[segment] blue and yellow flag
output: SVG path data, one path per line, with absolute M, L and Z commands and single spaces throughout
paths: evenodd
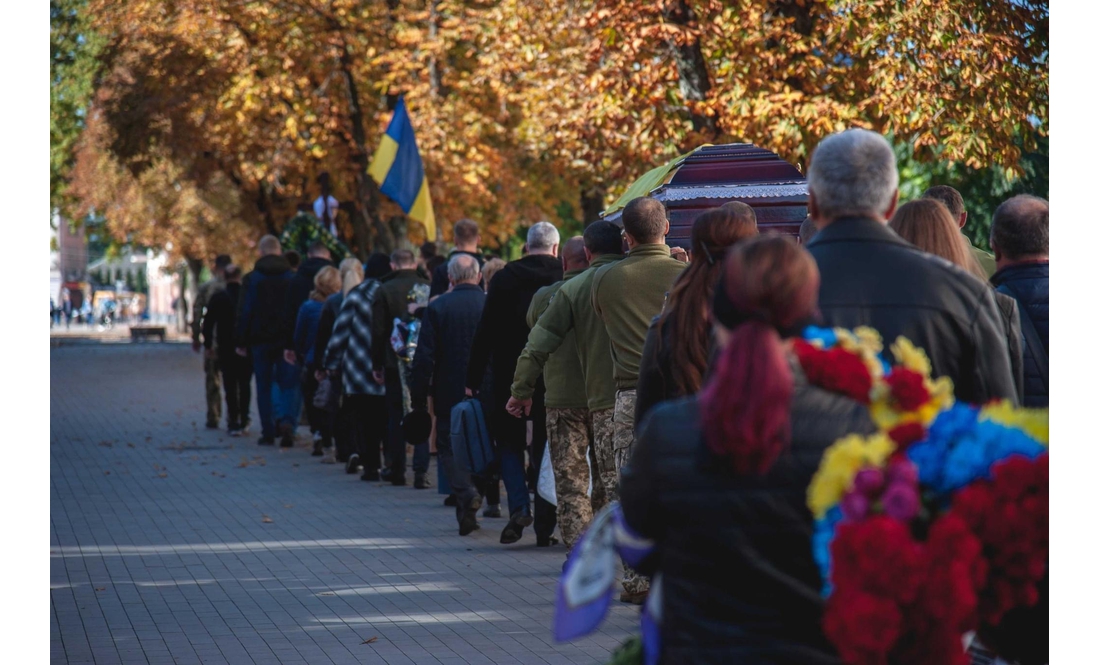
M 381 191 L 397 203 L 410 219 L 421 222 L 425 227 L 428 240 L 434 241 L 436 237 L 435 220 L 427 180 L 404 99 L 401 96 L 387 129 L 368 169 L 368 174 L 379 184 Z

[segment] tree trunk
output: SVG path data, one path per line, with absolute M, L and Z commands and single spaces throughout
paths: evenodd
M 595 185 L 581 189 L 581 206 L 583 223 L 585 228 L 593 222 L 598 220 L 600 214 L 605 208 L 606 191 L 602 185 Z
M 698 37 L 693 37 L 681 44 L 670 40 L 668 46 L 678 69 L 680 93 L 688 103 L 705 101 L 711 86 L 706 64 Z M 670 23 L 693 29 L 697 28 L 697 19 L 694 11 L 687 0 L 679 0 L 665 10 L 665 17 Z M 717 136 L 717 125 L 716 118 L 692 109 L 690 115 L 693 129 L 712 137 Z
M 366 134 L 359 93 L 352 69 L 351 55 L 346 43 L 342 43 L 338 62 L 345 81 L 345 90 L 348 98 L 349 116 L 354 143 L 352 153 L 355 187 L 358 197 L 351 218 L 361 260 L 365 260 L 371 251 L 391 252 L 394 246 L 394 238 L 378 215 L 378 186 L 368 175 L 369 159 L 366 147 Z

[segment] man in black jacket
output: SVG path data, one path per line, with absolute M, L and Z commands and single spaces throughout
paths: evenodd
M 998 207 L 993 217 L 991 232 L 991 242 L 998 269 L 991 279 L 997 291 L 1009 295 L 1018 302 L 1024 342 L 1024 394 L 1020 397 L 1023 404 L 1030 407 L 1048 407 L 1049 259 L 1049 205 L 1045 199 L 1028 195 L 1020 195 L 1007 200 Z
M 484 258 L 478 250 L 480 235 L 477 223 L 472 220 L 463 218 L 455 222 L 453 230 L 455 247 L 448 256 L 446 261 L 436 266 L 432 273 L 430 296 L 433 298 L 447 291 L 449 284 L 448 267 L 450 259 L 457 255 L 465 254 L 475 258 L 480 268 L 484 263 Z
M 492 397 L 490 409 L 486 416 L 491 434 L 497 443 L 501 472 L 508 495 L 510 520 L 502 532 L 501 543 L 510 544 L 520 540 L 524 528 L 540 516 L 532 516 L 524 466 L 524 453 L 527 442 L 527 421 L 511 416 L 506 409 L 518 359 L 525 346 L 529 332 L 526 315 L 535 291 L 563 279 L 563 269 L 557 254 L 560 236 L 556 228 L 548 222 L 538 222 L 527 233 L 527 255 L 506 265 L 493 277 L 471 352 L 466 382 L 467 394 L 475 394 L 481 387 L 486 368 L 490 368 Z M 545 409 L 543 401 L 545 390 L 540 378 L 530 413 L 535 424 L 534 441 L 545 443 Z M 549 545 L 550 534 L 536 526 L 538 545 Z M 552 532 L 552 519 L 538 519 L 539 524 L 549 524 Z M 540 460 L 533 456 L 532 463 L 536 467 Z M 547 511 L 553 507 L 546 503 Z
M 292 364 L 301 360 L 294 357 L 294 332 L 298 311 L 314 288 L 314 280 L 317 274 L 322 268 L 333 265 L 329 249 L 321 241 L 316 241 L 309 246 L 306 260 L 301 263 L 287 287 L 287 303 L 283 312 L 282 331 L 286 360 Z
M 478 285 L 481 276 L 477 259 L 467 255 L 457 255 L 448 262 L 450 292 L 445 293 L 431 303 L 425 311 L 410 375 L 411 403 L 416 410 L 426 410 L 428 396 L 433 398 L 436 417 L 438 460 L 447 475 L 456 498 L 456 513 L 461 535 L 465 536 L 477 528 L 476 513 L 480 505 L 480 499 L 473 485 L 468 471 L 454 460 L 450 437 L 451 410 L 463 400 L 471 349 L 486 299 L 485 293 Z
M 237 355 L 244 356 L 251 352 L 256 380 L 257 405 L 261 422 L 261 445 L 274 445 L 277 426 L 282 438 L 281 446 L 291 448 L 296 421 L 292 414 L 297 411 L 297 405 L 289 405 L 284 399 L 292 390 L 295 380 L 296 369 L 286 362 L 283 355 L 284 341 L 281 331 L 284 309 L 287 305 L 287 292 L 293 273 L 288 262 L 281 254 L 279 239 L 267 234 L 259 242 L 261 257 L 243 280 L 238 306 L 235 341 Z M 277 400 L 274 392 L 276 385 L 281 388 Z
M 886 346 L 903 334 L 928 354 L 934 376 L 948 375 L 954 383 L 956 397 L 962 402 L 981 403 L 1000 397 L 1015 403 L 1017 398 L 1006 341 L 992 289 L 956 266 L 915 249 L 885 226 L 898 204 L 898 175 L 893 150 L 881 134 L 854 128 L 825 138 L 815 150 L 808 173 L 809 213 L 820 230 L 807 247 L 816 260 L 821 274 L 820 307 L 826 325 L 850 328 L 867 325 L 879 331 Z
M 241 269 L 233 264 L 223 268 L 224 288 L 211 296 L 207 304 L 202 326 L 203 341 L 207 358 L 215 358 L 218 362 L 224 387 L 227 410 L 228 432 L 231 436 L 238 436 L 247 430 L 249 424 L 250 394 L 250 384 L 252 372 L 252 361 L 247 355 L 241 356 L 235 352 L 235 320 L 241 285 Z
M 406 410 L 405 399 L 408 363 L 407 359 L 399 359 L 391 343 L 395 319 L 407 323 L 412 320 L 411 307 L 428 303 L 429 280 L 418 271 L 416 259 L 412 251 L 400 248 L 391 255 L 391 273 L 382 279 L 374 303 L 372 346 L 374 367 L 384 368 L 385 398 L 387 417 L 386 447 L 390 461 L 389 480 L 393 485 L 402 486 L 406 484 L 406 443 L 402 433 L 401 422 Z M 415 444 L 413 459 L 415 489 L 425 489 L 430 486 L 426 476 L 429 463 L 428 441 Z

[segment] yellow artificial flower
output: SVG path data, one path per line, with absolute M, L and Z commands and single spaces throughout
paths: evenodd
M 980 410 L 979 420 L 990 420 L 1004 426 L 1021 430 L 1043 445 L 1049 447 L 1049 410 L 1045 408 L 1039 409 L 1033 408 L 1015 407 L 1005 400 L 994 404 L 987 405 Z
M 835 505 L 841 500 L 851 484 L 855 475 L 862 469 L 870 466 L 883 467 L 886 461 L 895 449 L 894 442 L 885 434 L 880 432 L 867 437 L 856 434 L 847 436 L 839 440 L 827 449 L 807 491 L 807 501 L 816 518 L 820 519 Z
M 879 354 L 883 349 L 883 344 L 881 336 L 878 331 L 870 327 L 865 326 L 861 326 L 854 329 L 854 334 L 858 341 L 861 347 L 867 350 L 873 355 Z
M 926 377 L 931 377 L 931 367 L 929 359 L 923 349 L 917 347 L 909 340 L 903 336 L 899 336 L 891 346 L 891 350 L 897 362 L 903 366 Z

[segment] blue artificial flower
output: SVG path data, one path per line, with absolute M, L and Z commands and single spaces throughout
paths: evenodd
M 940 413 L 930 427 L 924 440 L 913 444 L 907 450 L 907 456 L 918 468 L 920 484 L 937 492 L 947 491 L 944 477 L 952 451 L 966 438 L 972 436 L 976 426 L 979 411 L 975 407 L 957 403 L 951 408 Z
M 804 330 L 802 335 L 804 339 L 811 342 L 816 341 L 820 341 L 824 349 L 829 349 L 837 344 L 837 337 L 835 331 L 831 328 L 825 328 L 813 326 L 807 326 Z
M 992 465 L 1015 453 L 1032 459 L 1045 452 L 1045 448 L 1024 431 L 991 421 L 978 421 L 979 409 L 970 405 L 957 404 L 950 409 L 941 413 L 929 429 L 926 439 L 912 445 L 907 450 L 907 457 L 918 467 L 920 484 L 945 499 L 953 492 L 977 480 L 990 478 Z
M 812 540 L 812 552 L 821 574 L 823 588 L 822 593 L 824 597 L 828 597 L 832 592 L 831 577 L 831 563 L 830 546 L 835 536 L 836 528 L 843 516 L 839 506 L 832 506 L 822 519 L 815 520 L 815 528 Z

